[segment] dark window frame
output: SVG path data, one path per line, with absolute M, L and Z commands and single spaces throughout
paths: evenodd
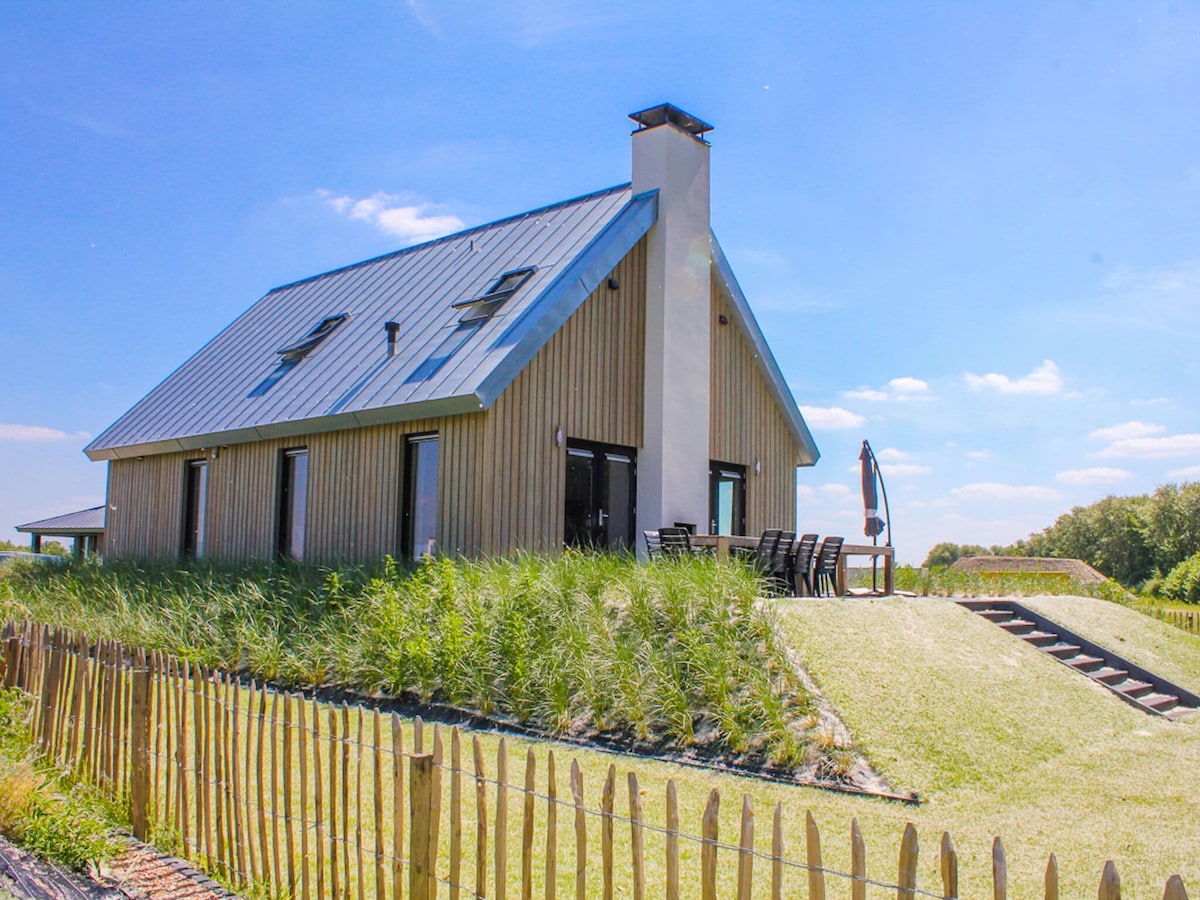
M 731 535 L 746 535 L 746 514 L 748 487 L 747 466 L 711 460 L 710 464 L 709 481 L 709 531 L 713 534 L 719 534 L 719 499 L 720 485 L 727 482 L 734 484 L 734 505 L 731 511 Z
M 276 554 L 278 558 L 303 561 L 305 557 L 307 529 L 308 467 L 308 446 L 285 448 L 279 453 L 278 480 L 276 499 Z M 303 458 L 303 499 L 299 505 L 293 495 L 297 483 L 296 474 L 297 460 Z M 293 539 L 296 531 L 295 517 L 298 511 L 301 518 L 299 548 Z
M 275 351 L 284 363 L 295 363 L 302 359 L 349 318 L 349 313 L 340 313 L 325 317 L 301 339 Z
M 458 322 L 465 324 L 488 319 L 516 293 L 532 276 L 537 270 L 537 266 L 528 266 L 507 271 L 501 274 L 484 293 L 478 296 L 456 301 L 451 304 L 452 308 L 467 310 Z
M 620 462 L 629 466 L 629 501 L 628 520 L 622 523 L 622 530 L 630 539 L 623 549 L 632 550 L 636 545 L 637 496 L 637 471 L 638 461 L 637 448 L 616 444 L 571 438 L 567 438 L 564 443 L 564 459 L 573 455 L 589 457 L 599 465 L 592 470 L 593 481 L 591 495 L 593 505 L 598 507 L 602 503 L 607 504 L 603 498 L 609 487 L 607 462 Z M 580 548 L 594 544 L 590 538 L 585 541 L 571 541 L 568 531 L 569 523 L 564 509 L 563 546 Z M 607 524 L 612 518 L 612 512 L 605 514 L 603 522 L 593 523 L 590 527 L 607 531 Z M 620 549 L 607 544 L 604 549 L 613 550 Z M 564 501 L 567 499 L 564 485 Z
M 410 563 L 415 563 L 421 557 L 415 552 L 414 541 L 416 537 L 414 533 L 418 499 L 416 485 L 418 480 L 419 444 L 437 444 L 437 453 L 434 464 L 440 468 L 440 432 L 423 432 L 405 435 L 402 473 L 399 532 L 400 557 Z M 434 529 L 435 535 L 439 525 L 436 506 L 440 503 L 440 472 L 435 471 L 434 490 Z
M 185 559 L 202 559 L 205 554 L 205 546 L 207 511 L 207 488 L 208 462 L 207 458 L 186 460 L 184 466 L 184 497 L 181 542 L 181 556 Z

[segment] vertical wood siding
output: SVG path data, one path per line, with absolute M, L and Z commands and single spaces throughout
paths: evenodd
M 800 451 L 789 431 L 759 366 L 755 352 L 736 324 L 728 301 L 714 284 L 712 291 L 711 364 L 710 459 L 747 466 L 746 529 L 748 534 L 757 534 L 767 527 L 796 528 L 796 467 L 800 461 Z M 754 472 L 756 459 L 761 463 L 761 475 Z M 718 318 L 725 315 L 729 324 L 721 325 Z
M 398 555 L 405 438 L 408 434 L 439 433 L 439 547 L 452 555 L 503 554 L 515 549 L 548 550 L 562 545 L 565 447 L 556 446 L 555 433 L 560 426 L 565 437 L 640 447 L 642 439 L 645 253 L 640 242 L 612 272 L 620 287 L 612 291 L 604 281 L 487 412 L 223 446 L 209 453 L 206 552 L 212 560 L 270 559 L 275 549 L 279 462 L 283 449 L 308 447 L 307 561 L 375 563 L 387 554 Z M 185 462 L 207 455 L 200 451 L 112 461 L 109 465 L 108 554 L 115 558 L 178 557 L 181 546 Z

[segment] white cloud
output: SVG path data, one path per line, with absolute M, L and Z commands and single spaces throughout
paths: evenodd
M 913 377 L 898 377 L 890 380 L 887 385 L 900 394 L 906 394 L 919 393 L 928 391 L 929 387 L 928 383 L 924 380 Z
M 405 242 L 414 243 L 438 238 L 464 228 L 464 222 L 455 215 L 437 213 L 438 207 L 432 204 L 405 202 L 410 199 L 400 195 L 378 192 L 369 197 L 358 199 L 343 195 L 337 196 L 323 189 L 317 192 L 327 205 L 336 212 L 351 219 L 366 222 L 373 225 L 380 231 L 400 238 Z
M 76 439 L 86 439 L 91 436 L 86 432 L 67 433 L 58 429 L 42 426 L 34 426 L 15 424 L 0 424 L 0 441 L 56 441 Z
M 876 452 L 875 456 L 881 462 L 900 462 L 912 459 L 912 455 L 893 447 L 889 447 Z
M 843 396 L 848 398 L 878 402 L 893 400 L 899 401 L 921 399 L 926 399 L 929 388 L 928 382 L 918 378 L 907 376 L 903 376 L 890 379 L 883 389 L 878 389 L 866 386 L 843 392 Z
M 984 449 L 982 450 L 975 450 L 967 451 L 965 455 L 969 458 L 974 459 L 985 459 L 991 457 L 991 451 Z
M 1168 471 L 1168 476 L 1179 478 L 1193 478 L 1200 477 L 1200 465 L 1197 465 L 1178 469 Z
M 1066 470 L 1056 474 L 1056 478 L 1063 483 L 1075 486 L 1081 486 L 1107 484 L 1128 479 L 1132 473 L 1125 469 L 1102 467 L 1093 467 L 1084 469 Z
M 832 430 L 841 429 L 847 429 L 861 427 L 866 421 L 864 417 L 840 407 L 823 407 L 801 406 L 801 412 L 807 424 L 812 428 Z
M 1160 437 L 1125 438 L 1113 441 L 1109 446 L 1095 454 L 1099 457 L 1150 458 L 1165 458 L 1183 456 L 1200 452 L 1200 434 L 1191 433 Z
M 1134 420 L 1128 422 L 1095 430 L 1089 433 L 1090 438 L 1112 441 L 1148 437 L 1161 434 L 1167 430 L 1164 426 Z
M 1060 495 L 1058 491 L 1052 488 L 1034 485 L 1013 485 L 991 482 L 978 482 L 951 489 L 950 494 L 961 500 L 974 501 L 1046 501 L 1059 499 Z
M 889 396 L 886 392 L 865 387 L 856 390 L 844 391 L 843 396 L 852 399 L 856 399 L 879 402 L 887 400 Z
M 1015 379 L 1003 374 L 989 373 L 982 376 L 967 372 L 965 376 L 968 386 L 975 390 L 990 389 L 1007 394 L 1032 394 L 1047 395 L 1057 393 L 1062 387 L 1062 380 L 1057 365 L 1051 360 L 1045 360 L 1042 364 L 1027 375 Z

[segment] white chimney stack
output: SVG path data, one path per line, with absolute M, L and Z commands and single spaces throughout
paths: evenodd
M 712 127 L 666 103 L 629 116 L 641 126 L 632 136 L 632 189 L 635 194 L 658 190 L 658 219 L 647 235 L 645 351 L 644 446 L 638 458 L 637 489 L 638 529 L 652 529 L 677 523 L 694 524 L 700 532 L 708 531 L 711 258 L 710 227 L 709 144 L 702 138 Z

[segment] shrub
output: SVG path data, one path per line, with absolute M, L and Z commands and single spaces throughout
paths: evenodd
M 1194 604 L 1200 603 L 1200 552 L 1197 553 L 1175 565 L 1157 586 L 1158 595 L 1170 600 Z

